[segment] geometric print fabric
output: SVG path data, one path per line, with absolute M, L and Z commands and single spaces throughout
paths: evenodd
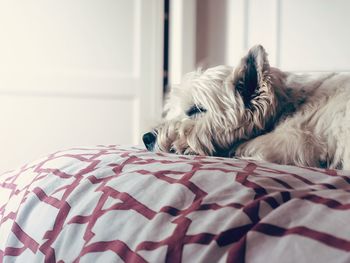
M 78 148 L 57 152 L 20 168 L 0 175 L 0 262 L 333 262 L 349 262 L 350 240 L 350 172 L 343 171 L 287 166 L 244 160 L 197 156 L 184 156 L 149 152 L 139 147 L 113 146 L 100 146 L 89 148 Z

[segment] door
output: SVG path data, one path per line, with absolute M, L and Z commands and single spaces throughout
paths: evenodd
M 32 0 L 0 1 L 0 165 L 0 172 L 54 151 L 70 147 L 106 144 L 138 144 L 143 131 L 160 118 L 162 98 L 163 1 L 159 0 L 144 1 L 140 0 L 59 0 Z
M 224 64 L 233 65 L 237 64 L 248 48 L 256 44 L 263 44 L 269 54 L 269 60 L 272 66 L 281 67 L 283 70 L 301 72 L 326 71 L 350 71 L 350 36 L 348 32 L 348 26 L 350 22 L 349 12 L 350 8 L 350 1 L 346 0 L 221 0 L 214 1 L 207 0 L 197 0 L 197 52 L 196 63 L 201 65 L 204 60 L 204 66 L 214 66 L 218 64 Z
M 269 52 L 269 56 L 272 64 L 285 70 L 302 72 L 315 71 L 350 71 L 350 51 L 348 47 L 350 43 L 350 38 L 348 32 L 348 26 L 350 22 L 350 18 L 348 14 L 350 9 L 350 2 L 346 0 L 336 0 L 332 1 L 324 0 L 261 0 L 235 1 L 244 3 L 240 5 L 242 9 L 244 33 L 239 39 L 242 47 L 248 47 L 257 43 L 264 44 Z M 235 38 L 231 34 L 231 43 Z

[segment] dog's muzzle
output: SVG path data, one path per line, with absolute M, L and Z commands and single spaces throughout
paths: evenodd
M 152 133 L 154 132 L 149 132 L 144 134 L 142 139 L 144 144 L 147 149 L 147 150 L 152 151 L 153 151 L 156 140 L 156 134 Z

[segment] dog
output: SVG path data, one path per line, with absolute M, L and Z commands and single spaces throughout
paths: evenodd
M 180 85 L 172 87 L 166 99 L 162 122 L 151 131 L 143 135 L 143 142 L 148 150 L 155 151 L 169 152 L 179 154 L 202 155 L 245 158 L 289 165 L 317 167 L 336 169 L 350 169 L 350 74 L 343 73 L 299 74 L 282 71 L 269 65 L 268 56 L 263 46 L 258 45 L 251 48 L 235 69 L 229 66 L 218 66 L 204 70 L 200 70 L 186 74 Z

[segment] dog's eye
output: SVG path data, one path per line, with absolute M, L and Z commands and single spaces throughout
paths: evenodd
M 186 111 L 186 115 L 190 117 L 200 113 L 202 113 L 207 112 L 205 111 L 207 110 L 202 107 L 197 105 L 193 105 L 190 109 Z

